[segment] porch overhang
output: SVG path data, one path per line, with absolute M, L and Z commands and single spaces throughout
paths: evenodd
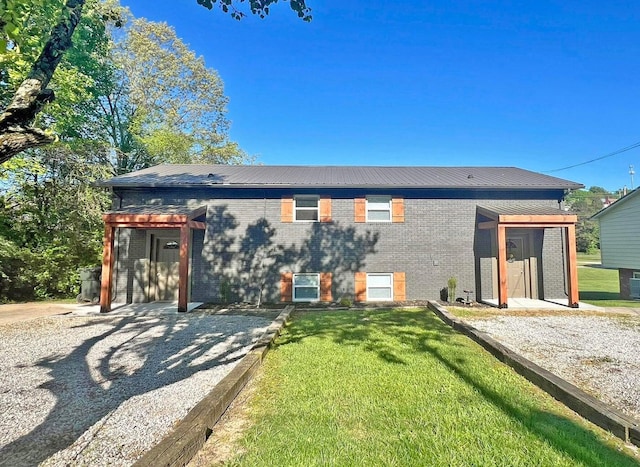
M 575 226 L 577 222 L 577 215 L 573 213 L 556 209 L 520 207 L 502 207 L 494 208 L 477 206 L 477 214 L 487 220 L 478 220 L 477 229 L 490 229 L 495 231 L 497 245 L 498 281 L 498 307 L 507 308 L 508 297 L 507 278 L 507 243 L 506 228 L 560 228 L 565 230 L 565 247 L 567 254 L 566 269 L 567 283 L 568 305 L 573 308 L 578 308 L 579 304 L 577 269 L 576 239 Z
M 189 253 L 192 230 L 203 230 L 207 227 L 204 221 L 207 209 L 205 206 L 193 209 L 182 206 L 132 206 L 109 212 L 103 215 L 105 226 L 100 302 L 101 306 L 100 311 L 104 313 L 111 311 L 111 303 L 113 287 L 114 243 L 116 228 L 165 229 L 180 229 L 179 262 L 178 312 L 186 312 L 188 304 L 188 289 Z

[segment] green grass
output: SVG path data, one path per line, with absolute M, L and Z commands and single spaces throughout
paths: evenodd
M 640 308 L 640 301 L 628 300 L 621 300 L 619 293 L 619 279 L 617 270 L 588 267 L 578 267 L 579 291 L 579 296 L 581 301 L 603 307 L 627 307 Z
M 597 251 L 593 253 L 588 253 L 578 252 L 577 254 L 577 258 L 578 264 L 591 263 L 601 263 L 601 253 L 599 249 L 598 251 Z
M 274 465 L 399 466 L 428 465 L 483 466 L 487 465 L 524 466 L 552 465 L 623 466 L 640 465 L 623 445 L 601 430 L 591 426 L 496 360 L 470 340 L 456 333 L 427 310 L 315 312 L 296 315 L 290 327 L 286 329 L 265 361 L 264 372 L 249 407 L 252 425 L 241 440 L 243 453 L 231 460 L 230 465 Z

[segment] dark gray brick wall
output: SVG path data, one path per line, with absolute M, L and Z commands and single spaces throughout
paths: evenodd
M 544 235 L 542 251 L 543 279 L 543 295 L 539 298 L 549 299 L 566 298 L 568 294 L 567 280 L 565 271 L 566 267 L 566 249 L 564 243 L 564 235 L 561 229 L 544 229 Z
M 147 278 L 143 277 L 146 271 L 145 267 L 148 262 L 146 258 L 146 231 L 141 229 L 123 229 L 116 229 L 114 245 L 115 253 L 117 259 L 113 275 L 114 286 L 113 290 L 112 301 L 118 303 L 134 303 L 147 301 L 146 292 L 146 288 Z
M 216 302 L 224 298 L 232 300 L 277 302 L 280 298 L 280 273 L 285 271 L 302 272 L 333 272 L 333 300 L 345 295 L 354 295 L 354 272 L 406 272 L 406 300 L 438 299 L 440 289 L 446 287 L 448 278 L 454 276 L 458 283 L 458 296 L 462 296 L 464 288 L 474 290 L 479 298 L 490 298 L 498 295 L 492 286 L 492 237 L 489 231 L 477 231 L 476 206 L 537 206 L 558 207 L 557 199 L 500 199 L 504 194 L 473 199 L 460 195 L 449 198 L 417 198 L 413 192 L 405 196 L 405 223 L 354 223 L 354 197 L 365 195 L 357 192 L 341 193 L 332 197 L 332 223 L 280 223 L 281 193 L 275 193 L 265 200 L 256 192 L 236 190 L 230 196 L 218 191 L 199 192 L 184 190 L 164 190 L 122 192 L 122 206 L 141 204 L 185 204 L 192 207 L 207 206 L 206 231 L 194 231 L 191 270 L 191 297 L 193 301 Z M 121 239 L 118 290 L 128 290 L 127 299 L 145 300 L 143 276 L 147 236 L 143 229 L 131 234 L 127 247 Z M 540 260 L 543 264 L 545 279 L 540 289 L 548 297 L 557 298 L 563 284 L 562 253 L 559 229 L 547 229 L 541 239 Z

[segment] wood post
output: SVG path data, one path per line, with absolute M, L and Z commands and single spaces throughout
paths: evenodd
M 114 256 L 113 252 L 114 248 L 114 237 L 115 229 L 111 223 L 105 221 L 105 232 L 104 239 L 101 283 L 100 300 L 100 313 L 106 313 L 111 311 L 112 279 L 112 274 L 114 262 Z
M 180 226 L 180 238 L 179 261 L 179 277 L 178 300 L 178 312 L 188 312 L 188 304 L 189 258 L 191 231 L 187 223 Z
M 504 225 L 498 224 L 496 229 L 497 231 L 497 249 L 498 255 L 497 259 L 498 265 L 498 304 L 499 308 L 508 308 L 507 270 L 507 260 L 506 237 L 506 228 Z
M 571 224 L 566 227 L 566 239 L 567 261 L 568 305 L 573 308 L 579 308 L 579 292 L 578 285 L 577 264 L 576 241 L 576 231 L 575 224 Z

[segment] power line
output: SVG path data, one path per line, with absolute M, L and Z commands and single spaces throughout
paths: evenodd
M 588 164 L 619 154 L 629 151 L 638 147 L 640 147 L 640 142 L 637 142 L 631 145 L 617 150 L 613 152 L 587 161 L 572 165 L 560 168 L 547 171 L 543 171 L 542 173 L 550 173 L 557 172 L 569 169 Z

